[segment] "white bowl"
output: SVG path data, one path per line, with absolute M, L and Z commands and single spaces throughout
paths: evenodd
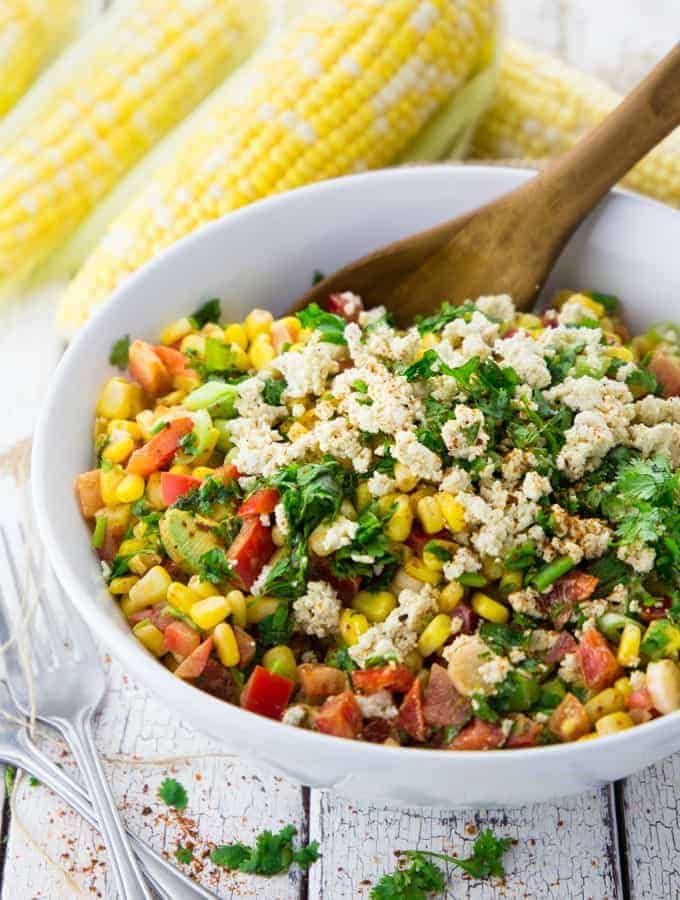
M 143 649 L 130 632 L 112 598 L 107 593 L 72 491 L 74 477 L 92 465 L 91 435 L 93 411 L 102 382 L 113 373 L 107 361 L 112 342 L 125 333 L 155 339 L 163 325 L 193 309 L 202 298 L 222 297 L 224 318 L 239 320 L 255 305 L 281 313 L 292 298 L 305 290 L 315 269 L 329 272 L 377 246 L 475 207 L 523 182 L 532 173 L 502 168 L 433 166 L 388 170 L 329 181 L 262 201 L 209 225 L 176 244 L 130 279 L 75 338 L 55 372 L 35 436 L 32 464 L 34 500 L 40 532 L 58 576 L 82 615 L 125 667 L 199 730 L 216 736 L 229 750 L 263 761 L 306 785 L 335 789 L 348 798 L 400 805 L 517 805 L 591 789 L 650 764 L 680 748 L 680 719 L 676 713 L 620 734 L 590 742 L 502 752 L 450 752 L 387 747 L 335 738 L 283 725 L 222 702 L 175 678 Z M 559 287 L 586 288 L 620 295 L 630 327 L 640 331 L 655 320 L 678 317 L 680 215 L 659 204 L 619 192 L 611 194 L 575 235 L 554 272 L 548 290 Z

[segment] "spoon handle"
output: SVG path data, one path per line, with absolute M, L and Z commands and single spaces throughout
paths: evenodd
M 676 127 L 680 126 L 680 40 L 645 78 L 603 122 L 525 187 L 529 190 L 545 191 L 548 205 L 554 216 L 553 227 L 566 237 L 596 203 L 644 156 Z

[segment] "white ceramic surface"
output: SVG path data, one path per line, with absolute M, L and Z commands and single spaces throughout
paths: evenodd
M 519 805 L 586 790 L 630 773 L 680 749 L 680 715 L 674 714 L 629 731 L 593 742 L 505 752 L 451 752 L 390 748 L 329 737 L 273 722 L 219 701 L 176 679 L 136 642 L 105 587 L 72 491 L 75 474 L 91 467 L 91 417 L 101 384 L 113 372 L 106 361 L 113 340 L 126 333 L 153 339 L 166 322 L 189 312 L 205 297 L 221 296 L 225 319 L 241 319 L 252 306 L 265 306 L 277 314 L 308 285 L 313 270 L 329 271 L 377 246 L 475 207 L 521 183 L 530 173 L 501 168 L 435 166 L 381 171 L 327 182 L 259 202 L 210 225 L 181 241 L 129 280 L 75 338 L 55 373 L 35 435 L 32 462 L 33 494 L 39 529 L 54 567 L 80 612 L 122 663 L 195 727 L 219 738 L 226 750 L 260 759 L 305 784 L 334 789 L 350 798 L 402 805 L 463 806 Z M 680 318 L 680 215 L 667 207 L 622 193 L 612 193 L 575 235 L 552 276 L 548 291 L 559 287 L 588 288 L 620 295 L 628 323 L 637 331 L 659 318 Z

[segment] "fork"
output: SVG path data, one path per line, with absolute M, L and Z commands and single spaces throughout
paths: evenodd
M 5 529 L 0 526 L 0 542 L 4 547 L 8 570 L 14 585 L 14 607 L 27 618 L 25 639 L 30 643 L 30 672 L 25 671 L 17 644 L 13 642 L 6 656 L 8 687 L 16 706 L 29 718 L 33 712 L 36 718 L 55 727 L 67 741 L 83 774 L 109 855 L 117 891 L 123 900 L 152 900 L 129 843 L 98 756 L 93 737 L 93 717 L 105 693 L 106 679 L 96 647 L 89 631 L 66 597 L 55 577 L 50 575 L 55 590 L 49 591 L 44 564 L 37 570 L 31 550 L 21 529 L 29 569 L 40 602 L 27 616 L 21 583 Z M 0 615 L 9 616 L 9 602 L 0 589 Z M 59 626 L 59 621 L 68 623 L 69 639 L 65 638 Z
M 97 820 L 88 797 L 83 788 L 50 760 L 33 742 L 26 728 L 17 718 L 18 709 L 13 708 L 6 685 L 0 681 L 0 761 L 11 764 L 31 774 L 63 799 L 93 827 L 98 828 Z M 167 863 L 163 858 L 134 835 L 130 834 L 134 851 L 142 863 L 146 877 L 161 897 L 172 900 L 216 900 L 216 896 Z M 10 638 L 5 629 L 4 618 L 0 615 L 0 641 L 4 642 Z

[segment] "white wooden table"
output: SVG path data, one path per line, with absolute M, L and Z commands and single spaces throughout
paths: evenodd
M 223 758 L 216 743 L 196 733 L 108 659 L 110 688 L 99 722 L 98 740 L 125 817 L 145 840 L 172 855 L 179 841 L 196 843 L 195 874 L 222 897 L 305 898 L 336 900 L 368 896 L 369 884 L 394 867 L 394 850 L 418 847 L 458 852 L 470 844 L 477 829 L 488 825 L 517 841 L 507 858 L 508 879 L 504 886 L 470 883 L 454 873 L 447 897 L 650 899 L 680 897 L 679 824 L 676 784 L 680 784 L 680 755 L 610 788 L 551 804 L 518 809 L 434 811 L 426 809 L 392 810 L 380 807 L 366 808 L 296 785 L 241 760 Z M 507 0 L 508 32 L 549 49 L 623 89 L 643 73 L 680 35 L 679 0 Z M 5 801 L 0 844 L 1 900 L 82 896 L 113 897 L 100 837 L 41 786 L 31 786 L 26 779 L 16 787 L 11 808 Z M 0 516 L 13 509 L 23 480 L 32 429 L 44 390 L 62 348 L 52 325 L 53 296 L 48 292 L 0 307 L 0 388 L 3 398 L 0 434 Z M 288 823 L 296 825 L 303 840 L 319 839 L 323 858 L 304 877 L 297 873 L 267 881 L 218 873 L 205 857 L 211 842 L 246 841 L 265 827 L 277 829 Z M 189 790 L 189 806 L 181 818 L 155 800 L 158 783 L 172 773 Z M 69 765 L 61 747 L 49 745 L 58 760 Z M 192 760 L 174 763 L 167 758 L 184 755 Z

